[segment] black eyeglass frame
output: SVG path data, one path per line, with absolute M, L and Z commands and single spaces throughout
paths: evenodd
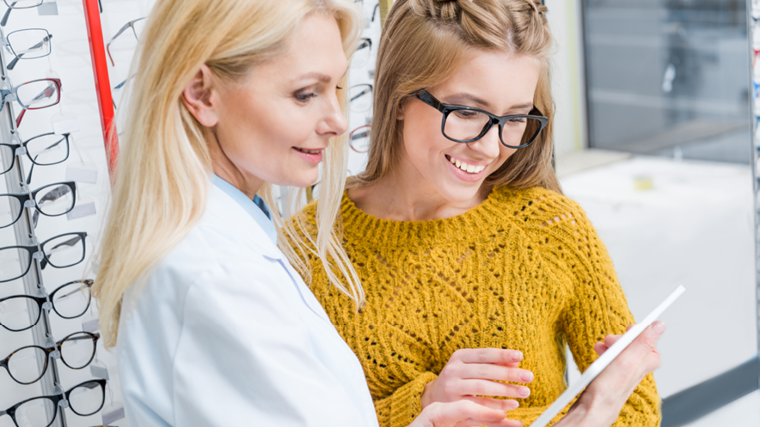
M 17 154 L 18 156 L 16 149 L 23 148 L 24 152 L 32 163 L 39 166 L 47 166 L 61 163 L 67 160 L 70 154 L 70 133 L 59 134 L 65 141 L 66 155 L 62 160 L 51 163 L 37 163 L 29 151 L 27 147 L 29 143 L 36 139 L 50 135 L 54 135 L 56 132 L 49 132 L 43 134 L 37 135 L 23 142 L 15 144 L 0 144 L 0 146 L 5 146 L 9 147 L 12 153 L 12 158 L 10 162 L 10 166 L 4 171 L 0 171 L 0 175 L 7 173 L 14 167 Z
M 535 106 L 528 115 L 520 115 L 498 116 L 486 111 L 477 108 L 458 105 L 444 104 L 424 89 L 422 89 L 411 94 L 424 103 L 436 109 L 442 113 L 441 132 L 448 139 L 454 142 L 461 143 L 469 143 L 477 141 L 487 134 L 494 125 L 499 125 L 499 139 L 502 145 L 509 148 L 514 149 L 524 148 L 532 144 L 543 129 L 547 126 L 549 119 L 542 114 Z M 445 130 L 446 121 L 450 113 L 461 110 L 473 111 L 482 113 L 488 116 L 489 120 L 481 131 L 479 135 L 474 138 L 466 140 L 459 140 L 446 135 Z M 534 119 L 539 121 L 540 125 L 538 129 L 535 133 L 528 141 L 517 146 L 513 146 L 505 143 L 502 137 L 503 130 L 503 126 L 510 121 L 515 119 Z
M 0 229 L 11 226 L 17 222 L 21 217 L 26 206 L 26 201 L 33 201 L 33 207 L 38 213 L 49 217 L 62 216 L 72 211 L 76 203 L 76 182 L 71 181 L 49 184 L 38 188 L 30 193 L 14 194 L 0 194 L 0 197 L 6 196 L 15 198 L 19 201 L 20 207 L 18 212 L 13 220 L 10 224 L 4 225 L 0 224 Z M 63 186 L 65 185 L 70 189 L 72 194 L 72 204 L 66 211 L 59 214 L 49 214 L 42 211 L 39 207 L 35 200 L 37 194 L 41 191 L 50 187 L 57 186 Z
M 46 297 L 39 297 L 28 295 L 14 295 L 2 298 L 0 298 L 0 303 L 11 299 L 22 298 L 36 302 L 38 306 L 38 311 L 37 318 L 32 322 L 30 326 L 20 329 L 12 329 L 0 322 L 0 326 L 11 332 L 21 332 L 32 328 L 38 324 L 43 310 L 47 310 L 48 312 L 52 309 L 60 317 L 64 319 L 73 319 L 82 316 L 90 306 L 92 298 L 91 293 L 88 296 L 88 302 L 81 314 L 73 316 L 65 316 L 57 309 L 54 303 L 55 295 L 63 288 L 76 283 L 80 283 L 91 289 L 94 283 L 93 279 L 86 279 L 84 280 L 75 280 L 61 285 Z
M 53 356 L 59 358 L 68 367 L 73 370 L 79 370 L 89 366 L 95 356 L 97 348 L 97 343 L 100 337 L 100 333 L 92 333 L 84 331 L 79 331 L 71 334 L 56 342 L 53 348 L 47 348 L 35 345 L 24 346 L 12 352 L 4 359 L 0 361 L 0 367 L 4 367 L 10 376 L 16 383 L 24 385 L 29 385 L 37 382 L 44 376 L 48 369 L 50 356 L 54 352 L 59 352 Z M 11 358 L 15 354 L 21 351 L 30 348 L 35 348 L 43 351 L 46 355 L 43 369 L 38 377 L 32 381 L 28 382 L 24 382 L 20 381 L 13 376 L 8 365 Z M 92 340 L 93 344 L 93 351 L 88 361 L 82 367 L 75 367 L 70 365 L 63 356 L 62 347 L 65 341 L 79 340 L 86 339 Z M 74 337 L 80 335 L 83 337 Z
M 36 253 L 41 253 L 40 266 L 43 270 L 48 263 L 55 268 L 66 268 L 71 267 L 80 263 L 84 260 L 86 253 L 86 232 L 72 232 L 54 236 L 38 245 L 31 245 L 27 246 L 19 245 L 9 246 L 0 248 L 0 251 L 11 249 L 21 249 L 26 250 L 29 254 L 29 261 L 23 273 L 13 278 L 9 279 L 0 280 L 0 283 L 9 282 L 20 278 L 27 274 L 29 271 Z M 45 253 L 44 246 L 52 240 L 69 235 L 78 236 L 82 242 L 82 257 L 77 261 L 75 263 L 63 266 L 58 266 L 51 262 L 47 254 Z
M 83 417 L 93 415 L 102 409 L 105 401 L 105 388 L 107 381 L 103 379 L 95 379 L 86 381 L 75 386 L 70 389 L 63 394 L 59 394 L 47 396 L 39 396 L 30 398 L 20 402 L 5 410 L 0 412 L 0 416 L 6 415 L 10 415 L 16 427 L 20 427 L 16 420 L 15 413 L 21 405 L 33 400 L 40 399 L 46 399 L 51 401 L 56 409 L 51 421 L 46 427 L 48 427 L 53 424 L 57 416 L 59 406 L 68 407 L 76 414 Z M 68 404 L 69 398 L 72 391 L 80 387 L 87 386 L 91 389 L 99 385 L 101 387 L 103 399 L 97 410 L 93 411 L 92 413 L 84 414 L 78 412 Z M 62 401 L 67 403 L 65 405 L 61 405 Z

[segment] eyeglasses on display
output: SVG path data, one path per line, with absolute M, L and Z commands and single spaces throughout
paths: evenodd
M 351 61 L 351 68 L 359 68 L 365 66 L 369 62 L 370 54 L 371 56 L 372 43 L 371 39 L 367 38 L 362 38 L 355 52 Z
M 362 125 L 351 131 L 349 138 L 349 144 L 351 149 L 358 153 L 365 153 L 369 150 L 370 142 L 370 137 L 371 125 Z
M 26 295 L 15 295 L 0 299 L 0 326 L 12 332 L 20 332 L 34 327 L 39 321 L 43 310 L 52 310 L 62 318 L 67 319 L 77 318 L 85 314 L 91 303 L 91 288 L 94 282 L 90 279 L 72 281 L 60 286 L 46 297 L 38 297 Z
M 0 26 L 5 26 L 9 18 L 11 11 L 15 9 L 23 9 L 32 8 L 40 6 L 43 2 L 43 0 L 4 0 L 5 5 L 8 7 L 3 17 L 0 21 Z
M 31 138 L 24 142 L 13 144 L 0 144 L 0 158 L 10 159 L 9 166 L 0 172 L 1 175 L 11 170 L 15 164 L 15 156 L 26 154 L 29 159 L 34 165 L 43 166 L 58 164 L 68 159 L 70 150 L 69 133 L 64 134 L 46 133 Z
M 49 348 L 33 345 L 22 347 L 14 351 L 4 359 L 0 361 L 0 366 L 4 367 L 12 379 L 19 384 L 27 385 L 35 383 L 43 377 L 48 367 L 50 357 L 56 358 L 60 357 L 61 361 L 68 367 L 75 370 L 83 369 L 91 363 L 96 353 L 97 342 L 100 337 L 99 333 L 81 332 L 76 332 L 55 343 L 55 347 Z M 44 363 L 40 364 L 43 359 Z
M 7 35 L 4 40 L 0 41 L 5 47 L 14 57 L 5 67 L 9 70 L 13 70 L 20 59 L 35 59 L 48 56 L 51 52 L 51 40 L 52 36 L 47 30 L 39 28 L 25 29 L 12 32 Z
M 59 235 L 51 238 L 39 245 L 21 246 L 11 246 L 0 248 L 0 282 L 8 282 L 24 276 L 29 271 L 33 259 L 39 259 L 41 269 L 45 269 L 48 264 L 56 268 L 65 268 L 78 264 L 84 260 L 85 252 L 85 242 L 86 232 L 73 232 Z
M 349 90 L 350 109 L 355 112 L 363 112 L 367 111 L 372 107 L 373 97 L 373 86 L 370 84 L 359 84 L 352 86 Z
M 508 148 L 517 149 L 527 147 L 533 142 L 548 123 L 548 118 L 543 116 L 541 112 L 534 107 L 528 115 L 497 116 L 477 108 L 455 105 L 443 104 L 424 89 L 413 94 L 413 96 L 442 113 L 441 131 L 446 138 L 452 141 L 460 143 L 468 143 L 476 141 L 483 137 L 494 125 L 498 125 L 500 142 Z
M 134 35 L 135 39 L 139 41 L 145 22 L 146 17 L 142 17 L 129 21 L 121 27 L 113 37 L 107 42 L 106 47 L 107 52 L 113 67 L 115 64 L 111 52 L 110 47 L 113 42 L 126 31 L 130 28 Z
M 2 105 L 0 105 L 0 111 L 1 113 L 6 103 L 15 100 L 21 105 L 23 109 L 16 120 L 16 126 L 19 126 L 27 110 L 36 110 L 50 107 L 60 103 L 61 80 L 56 78 L 46 78 L 27 82 L 9 89 L 0 89 L 0 94 L 2 97 Z
M 64 393 L 50 396 L 40 396 L 24 400 L 3 411 L 0 411 L 0 417 L 7 415 L 11 417 L 16 427 L 49 427 L 55 420 L 59 406 L 68 407 L 76 414 L 82 416 L 93 415 L 104 406 L 106 379 L 86 381 L 73 387 Z
M 24 208 L 34 208 L 32 222 L 35 227 L 40 214 L 53 217 L 63 215 L 71 211 L 75 205 L 76 197 L 76 185 L 73 181 L 65 182 L 51 184 L 38 188 L 30 193 L 22 194 L 0 194 L 0 228 L 4 228 L 15 224 L 21 217 Z

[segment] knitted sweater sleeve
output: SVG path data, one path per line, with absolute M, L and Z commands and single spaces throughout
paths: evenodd
M 380 427 L 407 427 L 421 412 L 421 396 L 427 383 L 431 382 L 437 378 L 437 375 L 431 372 L 423 372 L 412 381 L 395 390 L 390 396 L 383 398 L 374 400 L 375 407 Z
M 531 216 L 533 220 L 525 223 L 531 234 L 549 243 L 542 245 L 542 256 L 549 266 L 558 273 L 570 278 L 573 287 L 569 291 L 568 303 L 560 316 L 560 330 L 564 333 L 575 361 L 582 372 L 598 357 L 593 348 L 595 343 L 602 340 L 608 334 L 624 334 L 628 324 L 635 323 L 606 248 L 581 207 L 574 202 L 558 194 L 543 189 L 532 194 L 533 199 Z M 650 372 L 641 382 L 625 404 L 614 426 L 659 426 L 661 421 L 660 400 L 653 376 Z

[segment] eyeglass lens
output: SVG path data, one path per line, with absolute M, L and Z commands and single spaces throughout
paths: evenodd
M 353 56 L 351 64 L 351 68 L 358 68 L 362 67 L 367 64 L 369 60 L 371 51 L 371 43 L 370 39 L 364 38 L 359 44 L 356 51 Z
M 68 136 L 50 133 L 37 136 L 28 140 L 26 144 L 26 149 L 29 157 L 36 165 L 50 165 L 62 162 L 68 158 L 69 152 Z
M 72 369 L 81 369 L 87 366 L 93 359 L 96 349 L 95 347 L 96 343 L 91 335 L 83 332 L 69 336 L 60 344 L 61 358 L 66 365 Z
M 83 260 L 85 255 L 84 240 L 82 236 L 77 234 L 68 234 L 59 236 L 49 240 L 41 246 L 45 254 L 47 262 L 54 267 L 59 268 L 69 267 L 77 264 Z
M 90 286 L 88 286 L 82 281 L 76 281 L 64 285 L 57 289 L 51 296 L 51 300 L 55 311 L 62 317 L 68 319 L 79 317 L 84 314 L 89 307 L 91 300 Z
M 0 282 L 10 281 L 22 276 L 27 272 L 31 261 L 30 254 L 26 249 L 15 247 L 6 248 L 0 249 Z
M 371 108 L 373 99 L 372 98 L 372 87 L 368 84 L 360 84 L 350 87 L 349 93 L 350 107 L 352 111 L 359 112 L 367 111 Z
M 486 114 L 482 112 L 470 110 L 456 110 L 449 113 L 444 126 L 444 133 L 448 138 L 461 141 L 467 141 L 477 138 L 483 131 L 490 121 L 490 117 Z M 530 139 L 541 126 L 541 122 L 537 119 L 523 118 L 516 118 L 510 120 L 502 126 L 501 138 L 504 143 L 511 146 L 519 146 L 525 134 Z
M 39 303 L 31 297 L 23 296 L 14 296 L 6 299 L 0 302 L 0 324 L 10 331 L 22 331 L 28 329 L 37 323 L 40 317 L 41 312 L 41 308 Z
M 69 392 L 68 397 L 70 408 L 76 413 L 81 416 L 86 416 L 91 415 L 100 410 L 103 405 L 105 397 L 103 387 L 96 381 L 90 381 L 76 387 Z
M 60 95 L 56 84 L 50 80 L 37 80 L 20 85 L 17 89 L 17 93 L 18 101 L 27 109 L 31 110 L 44 108 L 52 106 L 58 103 L 60 99 Z
M 12 32 L 6 37 L 11 51 L 17 58 L 30 59 L 40 58 L 49 55 L 51 51 L 50 35 L 45 29 L 27 29 Z
M 14 352 L 8 359 L 8 369 L 9 373 L 14 380 L 20 383 L 29 384 L 36 382 L 43 376 L 47 368 L 47 353 L 42 348 L 35 346 L 28 346 L 20 349 Z
M 47 397 L 42 397 L 30 400 L 18 407 L 15 413 L 15 421 L 19 427 L 47 427 L 54 421 L 57 411 L 56 405 L 53 400 Z

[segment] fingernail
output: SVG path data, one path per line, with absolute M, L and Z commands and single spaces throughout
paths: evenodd
M 512 359 L 515 361 L 519 361 L 523 359 L 523 353 L 519 351 L 516 351 L 512 353 Z
M 659 335 L 661 335 L 666 330 L 666 326 L 664 322 L 659 321 L 655 321 L 652 327 L 655 333 Z
M 528 382 L 532 381 L 533 377 L 533 374 L 530 372 L 522 372 L 520 376 L 523 381 Z
M 528 397 L 530 394 L 530 389 L 526 387 L 519 387 L 518 392 L 522 397 Z

